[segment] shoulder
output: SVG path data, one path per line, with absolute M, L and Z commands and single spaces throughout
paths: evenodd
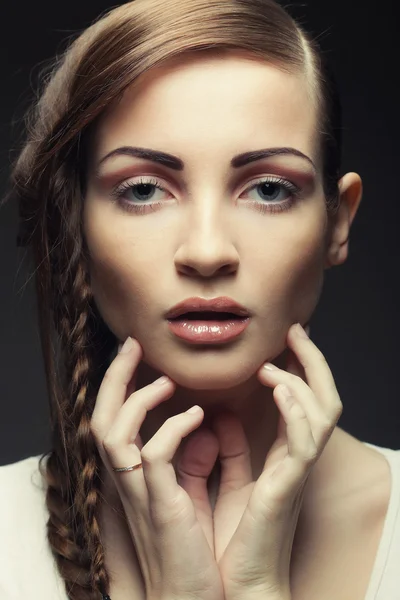
M 365 502 L 368 497 L 367 490 L 364 496 L 364 507 L 366 518 L 364 522 L 365 530 L 374 533 L 378 542 L 369 589 L 370 594 L 368 598 L 376 598 L 376 600 L 384 600 L 397 597 L 400 583 L 399 573 L 400 539 L 400 449 L 382 447 L 367 443 L 369 449 L 377 453 L 387 463 L 380 469 L 376 470 L 374 485 L 371 489 L 370 495 L 374 502 Z
M 360 518 L 363 517 L 366 526 L 376 522 L 379 529 L 388 515 L 392 516 L 392 512 L 388 509 L 394 508 L 395 504 L 400 505 L 399 487 L 400 483 L 400 449 L 395 449 L 378 446 L 368 442 L 361 442 L 357 440 L 358 448 L 354 454 L 352 468 L 354 493 L 350 495 Z
M 387 531 L 382 532 L 385 534 L 391 532 L 398 538 L 398 543 L 400 546 L 400 449 L 393 449 L 365 443 L 366 447 L 376 455 L 375 461 L 366 464 L 371 465 L 371 478 L 369 482 L 369 488 L 365 490 L 367 498 L 367 491 L 370 490 L 370 494 L 376 501 L 370 505 L 376 516 L 384 523 L 391 523 Z
M 42 455 L 28 457 L 12 463 L 0 466 L 0 480 L 2 484 L 8 484 L 13 488 L 20 485 L 31 485 L 30 476 L 38 471 L 39 471 L 39 460 L 41 459 Z
M 20 509 L 28 512 L 30 518 L 34 517 L 34 512 L 39 506 L 43 506 L 43 502 L 45 495 L 45 485 L 39 469 L 39 461 L 42 455 L 29 457 L 13 463 L 5 465 L 0 467 L 0 487 L 2 491 L 0 495 L 0 513 L 2 516 L 0 528 L 5 525 L 4 512 L 5 510 L 9 518 L 18 513 L 21 519 Z
M 46 522 L 45 486 L 39 470 L 39 462 L 40 456 L 32 456 L 11 464 L 0 467 L 0 538 L 5 541 L 9 550 L 21 546 L 25 547 L 28 540 L 32 543 L 42 537 Z
M 14 600 L 38 594 L 45 600 L 66 599 L 63 583 L 58 576 L 55 562 L 47 538 L 47 526 L 48 514 L 46 503 L 46 486 L 39 469 L 39 462 L 42 455 L 29 457 L 0 467 L 0 536 L 1 542 L 0 559 L 0 597 Z

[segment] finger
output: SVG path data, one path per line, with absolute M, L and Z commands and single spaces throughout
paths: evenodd
M 194 506 L 197 518 L 202 527 L 204 533 L 211 549 L 214 550 L 214 535 L 212 523 L 212 508 L 210 503 L 207 482 L 217 459 L 219 450 L 217 438 L 213 432 L 207 428 L 201 428 L 190 435 L 184 447 L 181 455 L 177 463 L 176 471 L 178 483 L 186 492 L 189 496 Z
M 252 471 L 249 445 L 242 425 L 238 417 L 233 412 L 224 411 L 217 414 L 212 422 L 212 428 L 217 438 L 219 446 L 219 456 L 221 467 L 221 474 L 219 492 L 219 497 L 233 490 L 240 489 L 252 481 Z
M 201 511 L 206 512 L 211 509 L 208 495 L 207 482 L 218 457 L 219 448 L 217 439 L 211 430 L 204 428 L 196 431 L 189 437 L 177 462 L 176 470 L 178 481 L 182 488 L 188 493 L 196 507 Z
M 142 350 L 140 344 L 134 339 L 132 339 L 132 346 L 128 353 L 118 353 L 107 369 L 100 386 L 91 420 L 91 428 L 93 433 L 99 440 L 103 440 L 107 435 L 109 427 L 114 421 L 115 417 L 127 398 L 127 389 L 135 373 L 140 360 L 142 356 Z
M 295 375 L 306 381 L 306 377 L 304 369 L 299 361 L 297 357 L 291 349 L 287 347 L 286 356 L 286 361 L 285 370 L 289 373 Z
M 127 386 L 127 390 L 126 397 L 130 396 L 136 389 L 137 373 L 137 367 L 130 381 Z M 120 343 L 117 348 L 117 354 L 120 352 L 124 344 Z
M 285 393 L 285 385 L 279 385 L 274 389 L 273 397 L 284 420 L 286 427 L 287 449 L 287 456 L 282 456 L 282 460 L 273 471 L 269 467 L 269 457 L 266 459 L 259 485 L 270 494 L 269 499 L 273 499 L 279 502 L 292 495 L 294 488 L 299 485 L 309 471 L 311 466 L 317 459 L 319 455 L 319 450 L 313 436 L 311 426 L 306 414 L 300 403 L 292 395 Z M 270 495 L 273 488 L 273 496 Z
M 307 383 L 314 393 L 327 415 L 333 418 L 339 415 L 343 407 L 341 402 L 331 370 L 323 354 L 312 341 L 304 332 L 301 327 L 297 324 L 291 327 L 288 333 L 288 344 L 295 354 L 300 363 L 304 369 Z
M 177 481 L 174 467 L 172 461 L 183 439 L 193 431 L 198 428 L 204 417 L 204 412 L 199 406 L 195 412 L 184 412 L 167 419 L 160 428 L 143 448 L 141 454 L 144 473 L 149 493 L 149 500 L 154 503 L 158 503 L 167 509 L 168 505 L 173 505 L 180 491 Z
M 135 465 L 143 462 L 141 451 L 135 442 L 139 436 L 139 432 L 149 410 L 171 397 L 174 390 L 174 383 L 167 378 L 166 380 L 158 380 L 133 393 L 120 408 L 113 422 L 101 444 L 106 453 L 108 463 L 114 468 Z M 130 501 L 134 502 L 144 510 L 148 503 L 148 492 L 145 477 L 142 470 L 112 473 L 112 475 L 120 492 Z
M 301 461 L 315 459 L 318 450 L 312 434 L 312 429 L 305 410 L 288 387 L 283 384 L 276 387 L 273 396 L 282 416 L 286 426 L 286 432 L 288 451 L 289 456 L 301 459 Z
M 211 509 L 201 514 L 202 518 L 198 519 L 198 513 L 190 496 L 178 483 L 172 461 L 183 438 L 196 429 L 201 423 L 204 417 L 204 411 L 200 407 L 194 412 L 186 412 L 169 418 L 146 445 L 142 448 L 143 471 L 147 487 L 150 511 L 155 528 L 164 528 L 166 524 L 171 529 L 171 522 L 182 519 L 186 520 L 186 527 L 190 530 L 196 523 L 201 525 L 210 548 L 213 549 L 213 532 L 210 519 Z
M 325 436 L 324 427 L 332 427 L 333 421 L 326 414 L 323 408 L 318 401 L 313 392 L 304 380 L 297 376 L 273 365 L 273 370 L 266 370 L 259 379 L 266 385 L 275 387 L 281 384 L 285 384 L 301 406 L 310 422 L 313 434 L 317 443 Z
M 264 469 L 255 484 L 244 514 L 230 543 L 234 543 L 234 538 L 251 539 L 252 543 L 247 548 L 246 560 L 252 565 L 252 577 L 258 569 L 261 577 L 265 577 L 267 563 L 270 581 L 276 567 L 278 582 L 282 576 L 280 560 L 283 551 L 290 553 L 291 535 L 294 532 L 302 500 L 301 495 L 317 453 L 310 426 L 301 405 L 292 399 L 287 399 L 282 392 L 282 386 L 278 385 L 273 392 L 273 397 L 285 422 L 288 441 L 286 451 L 277 462 L 276 455 L 267 457 Z M 286 450 L 283 446 L 278 448 L 278 454 Z
M 322 354 L 309 338 L 300 340 L 293 342 L 293 351 L 297 349 L 296 359 L 303 368 L 305 364 L 310 364 L 310 356 L 316 350 L 318 358 L 313 357 L 313 385 L 308 382 L 310 369 L 304 378 L 279 368 L 272 363 L 268 363 L 258 371 L 259 379 L 264 385 L 273 386 L 283 382 L 295 393 L 296 397 L 301 403 L 312 425 L 313 429 L 322 427 L 327 430 L 333 427 L 341 414 L 342 406 L 331 372 L 325 361 L 321 361 Z M 297 369 L 295 359 L 288 358 L 292 371 Z M 305 353 L 303 347 L 301 352 L 299 348 L 303 343 L 306 347 L 308 358 L 301 358 Z

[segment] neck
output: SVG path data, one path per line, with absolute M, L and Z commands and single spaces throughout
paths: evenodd
M 196 390 L 177 386 L 172 397 L 149 412 L 140 430 L 143 446 L 152 437 L 165 421 L 169 417 L 185 411 L 195 404 L 200 405 L 205 413 L 201 428 L 209 428 L 214 415 L 221 410 L 228 409 L 236 414 L 241 422 L 249 444 L 254 481 L 258 478 L 262 471 L 265 462 L 266 456 L 276 437 L 279 412 L 272 395 L 274 389 L 263 386 L 255 375 L 248 380 L 235 387 L 215 390 L 211 389 Z M 142 362 L 139 366 L 137 372 L 137 390 L 149 384 L 162 374 Z M 278 367 L 284 368 L 286 357 L 284 352 L 273 361 Z M 176 460 L 179 455 L 179 450 L 172 464 L 176 465 Z M 219 468 L 216 462 L 215 469 Z

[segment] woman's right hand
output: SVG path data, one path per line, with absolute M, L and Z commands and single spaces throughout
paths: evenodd
M 134 391 L 136 370 L 142 355 L 142 349 L 136 340 L 132 338 L 132 348 L 126 353 L 120 352 L 108 367 L 100 387 L 90 425 L 98 450 L 108 472 L 114 481 L 125 511 L 127 522 L 136 550 L 145 584 L 147 600 L 220 600 L 224 598 L 223 588 L 218 567 L 214 557 L 213 526 L 212 513 L 207 490 L 207 481 L 218 454 L 218 442 L 212 438 L 207 457 L 196 461 L 190 469 L 180 475 L 185 481 L 185 487 L 190 486 L 191 496 L 178 484 L 172 460 L 183 438 L 200 426 L 205 412 L 199 407 L 195 413 L 185 412 L 169 418 L 143 447 L 139 432 L 148 411 L 172 396 L 175 384 L 168 378 L 161 385 L 158 380 L 138 391 Z M 131 471 L 115 473 L 112 469 L 136 464 L 141 462 L 144 467 Z

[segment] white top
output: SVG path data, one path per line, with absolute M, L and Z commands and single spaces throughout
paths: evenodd
M 40 454 L 8 465 L 0 466 L 0 600 L 68 600 L 63 579 L 60 576 L 46 537 L 46 524 L 48 516 L 45 500 L 45 488 L 38 469 Z M 400 600 L 400 450 L 395 450 L 364 443 L 385 455 L 390 465 L 392 478 L 391 494 L 382 534 L 370 579 L 367 592 L 364 600 Z

